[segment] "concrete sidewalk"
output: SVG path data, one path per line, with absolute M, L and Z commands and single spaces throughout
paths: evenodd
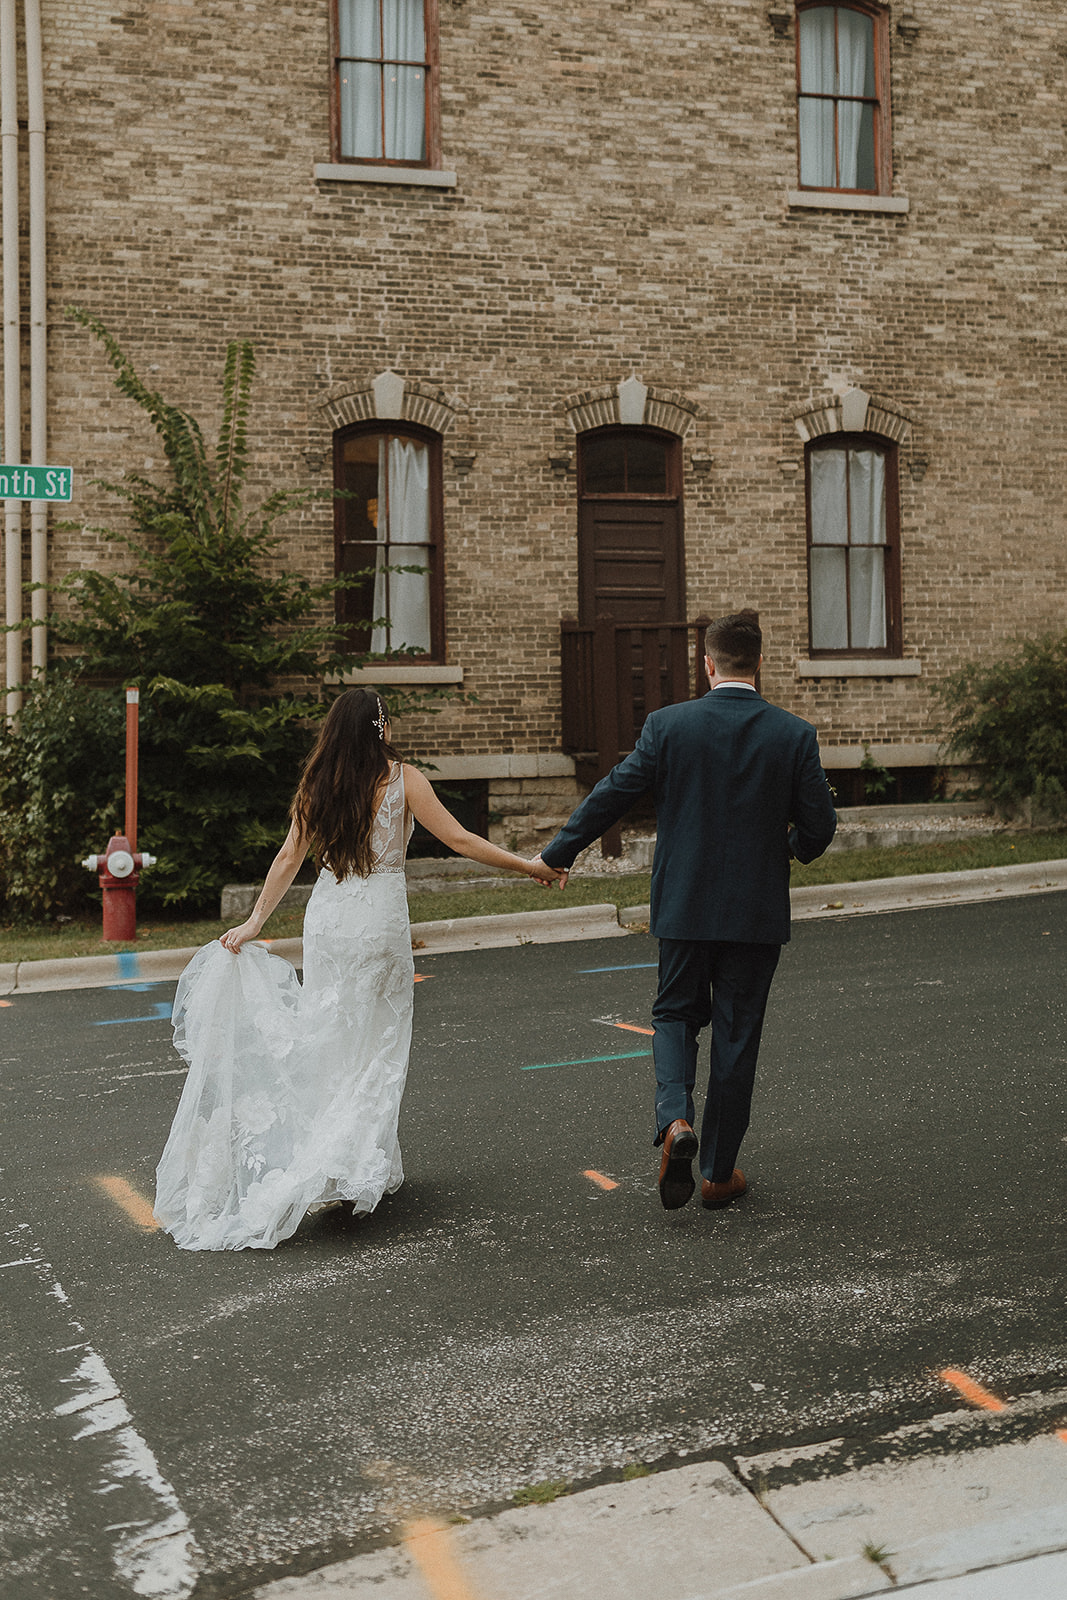
M 402 1543 L 254 1590 L 258 1600 L 549 1600 L 844 1600 L 902 1590 L 930 1600 L 1063 1600 L 1067 1583 L 1067 1392 L 1027 1399 L 996 1416 L 954 1411 L 858 1446 L 841 1439 L 795 1450 L 689 1464 L 470 1521 L 463 1517 L 408 1520 Z
M 798 921 L 946 905 L 1046 893 L 1067 888 L 1067 859 L 1039 863 L 791 889 L 792 919 Z M 428 955 L 475 949 L 624 936 L 628 926 L 648 925 L 648 905 L 621 908 L 608 903 L 502 915 L 451 919 L 411 925 L 414 948 Z M 0 996 L 177 979 L 196 949 L 181 949 L 0 964 Z M 301 939 L 266 941 L 273 951 L 299 967 L 302 957 Z

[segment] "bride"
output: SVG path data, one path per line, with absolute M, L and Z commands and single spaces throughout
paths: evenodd
M 402 763 L 391 743 L 387 710 L 377 693 L 356 687 L 333 702 L 305 766 L 290 809 L 291 825 L 248 920 L 197 952 L 179 980 L 173 1012 L 175 1045 L 190 1069 L 157 1174 L 156 1217 L 181 1248 L 195 1250 L 270 1248 L 293 1233 L 308 1210 L 340 1200 L 365 1215 L 404 1181 L 396 1128 L 408 1063 L 413 999 L 413 969 L 403 862 L 415 819 L 451 849 L 471 859 L 551 883 L 560 876 L 540 861 L 528 862 L 461 828 L 417 769 Z M 302 987 L 291 965 L 253 942 L 312 849 L 320 870 L 304 917 Z

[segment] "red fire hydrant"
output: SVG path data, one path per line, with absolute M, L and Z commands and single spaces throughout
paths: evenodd
M 126 689 L 126 753 L 125 834 L 111 836 L 103 855 L 89 855 L 82 863 L 89 871 L 97 871 L 103 895 L 103 941 L 128 942 L 136 939 L 136 908 L 135 895 L 140 869 L 155 865 L 157 857 L 136 851 L 138 779 L 138 735 L 139 691 L 135 686 Z
M 140 869 L 154 865 L 157 858 L 149 854 L 132 851 L 130 839 L 123 835 L 115 835 L 109 840 L 103 856 L 90 855 L 82 862 L 86 868 L 99 874 L 98 880 L 103 892 L 103 941 L 127 942 L 136 939 L 136 917 L 135 894 Z

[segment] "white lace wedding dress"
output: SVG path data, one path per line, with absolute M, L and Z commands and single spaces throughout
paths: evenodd
M 180 1247 L 192 1250 L 270 1248 L 293 1233 L 311 1206 L 337 1199 L 348 1200 L 366 1214 L 404 1181 L 396 1126 L 408 1066 L 413 996 L 413 968 L 403 859 L 413 824 L 406 814 L 402 767 L 392 771 L 373 826 L 373 871 L 338 882 L 327 869 L 319 874 L 304 917 L 302 987 L 292 966 L 260 945 L 246 944 L 236 956 L 216 941 L 198 951 L 179 979 L 173 1013 L 175 1047 L 189 1064 L 189 1074 L 157 1172 L 156 1216 Z

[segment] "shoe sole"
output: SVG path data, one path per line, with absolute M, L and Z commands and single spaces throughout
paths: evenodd
M 662 1205 L 666 1209 L 680 1209 L 690 1200 L 697 1187 L 691 1171 L 691 1163 L 698 1153 L 698 1142 L 694 1132 L 680 1133 L 673 1141 L 671 1154 L 665 1172 L 658 1185 Z

